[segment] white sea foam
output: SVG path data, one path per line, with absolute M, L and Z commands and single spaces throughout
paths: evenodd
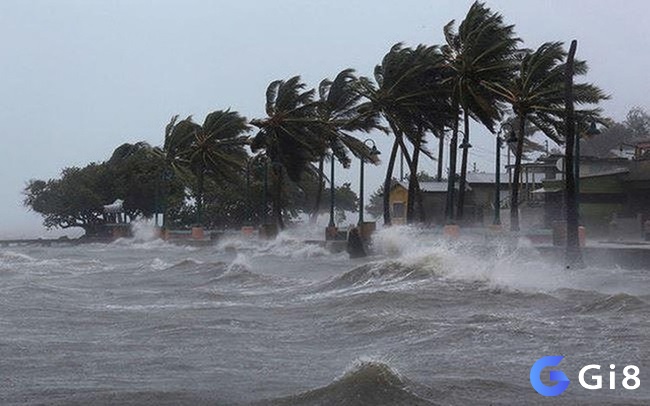
M 28 255 L 19 252 L 9 251 L 0 251 L 0 262 L 5 263 L 18 263 L 35 262 L 39 260 Z
M 406 266 L 436 270 L 442 277 L 459 280 L 484 282 L 488 287 L 540 292 L 550 292 L 564 288 L 593 290 L 608 293 L 621 291 L 636 294 L 640 293 L 634 283 L 621 284 L 616 274 L 627 271 L 608 268 L 590 267 L 583 269 L 568 269 L 563 265 L 542 256 L 524 238 L 518 241 L 504 240 L 490 240 L 488 248 L 485 241 L 478 237 L 474 241 L 462 239 L 452 242 L 442 237 L 439 230 L 430 230 L 404 226 L 388 228 L 378 231 L 374 237 L 374 248 L 380 253 L 398 261 Z

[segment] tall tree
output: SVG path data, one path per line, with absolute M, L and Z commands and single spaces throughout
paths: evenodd
M 486 7 L 484 3 L 474 2 L 456 33 L 453 20 L 444 27 L 446 43 L 442 48 L 450 71 L 450 81 L 453 88 L 452 104 L 458 118 L 462 109 L 464 129 L 463 133 L 461 170 L 457 214 L 457 219 L 462 219 L 464 209 L 466 176 L 469 150 L 470 132 L 469 121 L 470 117 L 487 127 L 489 131 L 494 133 L 494 127 L 501 117 L 503 106 L 497 94 L 491 91 L 491 86 L 506 83 L 511 77 L 515 69 L 513 54 L 520 40 L 514 36 L 514 25 L 505 25 L 502 16 Z M 454 122 L 450 151 L 450 179 L 448 189 L 448 217 L 453 220 L 453 198 L 456 167 L 456 151 L 458 139 L 459 123 Z
M 322 136 L 325 129 L 318 117 L 318 105 L 314 100 L 314 90 L 305 90 L 306 86 L 298 75 L 286 80 L 278 80 L 271 83 L 268 87 L 266 93 L 266 110 L 267 118 L 251 120 L 251 124 L 259 129 L 253 140 L 251 147 L 253 152 L 263 150 L 270 162 L 275 178 L 275 189 L 273 204 L 276 220 L 280 228 L 284 228 L 284 222 L 282 216 L 282 186 L 284 174 L 292 181 L 298 182 L 304 172 L 311 170 L 311 163 L 316 162 L 325 154 L 326 144 Z
M 521 167 L 527 123 L 531 123 L 544 134 L 557 143 L 563 143 L 565 132 L 565 65 L 566 53 L 561 42 L 550 42 L 541 45 L 536 51 L 524 50 L 518 54 L 519 68 L 514 77 L 506 84 L 493 84 L 492 89 L 510 105 L 517 119 L 518 128 L 515 133 L 517 138 L 513 181 L 511 195 L 511 231 L 519 231 L 519 192 Z M 596 104 L 609 97 L 594 84 L 579 83 L 573 85 L 574 103 L 580 105 Z M 577 116 L 584 118 L 590 116 L 600 121 L 598 109 L 583 109 L 576 112 Z M 573 69 L 575 75 L 584 75 L 588 71 L 585 61 L 575 61 Z
M 228 110 L 218 110 L 207 115 L 202 126 L 194 122 L 191 116 L 177 123 L 173 123 L 165 144 L 174 160 L 179 161 L 192 171 L 196 180 L 195 198 L 196 204 L 197 224 L 201 225 L 202 219 L 205 178 L 207 174 L 218 180 L 228 182 L 242 172 L 246 163 L 247 155 L 245 146 L 249 144 L 249 138 L 245 135 L 248 130 L 247 119 L 236 112 Z
M 422 152 L 434 159 L 425 148 L 424 134 L 428 131 L 442 128 L 450 122 L 449 89 L 443 82 L 442 78 L 445 73 L 442 56 L 438 47 L 420 45 L 414 49 L 405 47 L 396 43 L 384 57 L 381 63 L 375 67 L 374 75 L 375 83 L 365 77 L 360 79 L 360 90 L 368 100 L 360 109 L 368 114 L 379 113 L 386 120 L 394 138 L 384 182 L 384 189 L 389 191 L 397 153 L 400 149 L 405 157 L 411 173 L 416 174 L 418 159 L 412 159 L 405 145 L 405 137 L 413 146 L 414 156 Z M 384 224 L 391 225 L 391 220 L 388 193 L 384 197 Z M 417 179 L 414 175 L 409 181 L 413 186 L 413 190 L 418 191 Z
M 355 75 L 353 69 L 345 69 L 339 73 L 333 81 L 326 79 L 321 82 L 318 87 L 319 99 L 317 105 L 318 118 L 323 125 L 321 135 L 329 151 L 330 163 L 333 167 L 335 159 L 345 168 L 349 168 L 351 162 L 350 153 L 358 158 L 362 158 L 369 162 L 378 163 L 377 157 L 370 154 L 370 149 L 361 141 L 350 134 L 357 131 L 369 132 L 373 129 L 380 128 L 378 114 L 361 114 L 359 108 L 363 97 L 358 91 L 358 79 Z M 311 214 L 314 222 L 320 210 L 321 198 L 324 185 L 324 165 L 325 155 L 320 157 L 318 170 L 319 182 L 319 187 L 316 193 L 315 204 Z M 334 183 L 332 178 L 329 183 Z

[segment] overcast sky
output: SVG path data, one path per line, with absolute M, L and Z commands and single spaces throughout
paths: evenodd
M 194 115 L 200 122 L 208 111 L 230 107 L 250 118 L 263 116 L 265 87 L 273 80 L 300 74 L 311 87 L 348 66 L 367 76 L 392 44 L 400 41 L 409 45 L 442 43 L 442 26 L 452 19 L 461 20 L 472 2 L 465 0 L 410 0 L 383 2 L 368 0 L 240 0 L 236 1 L 96 0 L 1 0 L 0 5 L 0 120 L 2 143 L 0 154 L 0 237 L 44 235 L 40 217 L 22 207 L 22 190 L 27 179 L 56 177 L 62 168 L 107 159 L 114 148 L 122 143 L 143 140 L 155 145 L 162 143 L 163 128 L 173 114 Z M 608 1 L 565 0 L 541 1 L 496 0 L 487 2 L 488 6 L 503 13 L 530 49 L 546 41 L 578 39 L 577 57 L 588 61 L 591 69 L 587 78 L 612 94 L 612 100 L 604 103 L 605 114 L 620 121 L 632 106 L 648 107 L 649 82 L 650 2 L 642 0 Z M 472 135 L 473 150 L 470 158 L 481 170 L 492 171 L 493 137 L 476 125 Z M 368 168 L 367 191 L 372 191 L 381 183 L 384 167 Z M 350 180 L 358 188 L 358 162 L 349 171 L 339 171 L 339 180 Z M 388 136 L 377 134 L 378 147 L 387 155 L 389 144 Z M 422 168 L 433 174 L 435 162 L 422 161 Z

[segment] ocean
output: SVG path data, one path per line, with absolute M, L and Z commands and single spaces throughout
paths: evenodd
M 310 235 L 289 230 L 273 241 L 259 241 L 232 235 L 208 247 L 179 246 L 138 237 L 107 244 L 0 248 L 0 405 L 411 405 L 650 404 L 650 384 L 645 381 L 650 363 L 650 268 L 633 270 L 610 266 L 569 269 L 546 259 L 524 244 L 515 248 L 511 242 L 486 239 L 481 248 L 463 241 L 446 241 L 423 230 L 395 227 L 377 232 L 371 257 L 353 260 L 304 242 Z M 566 356 L 558 367 L 572 380 L 567 390 L 557 398 L 542 397 L 530 386 L 529 373 L 533 362 L 546 355 Z M 578 370 L 588 364 L 602 364 L 603 390 L 587 390 L 578 383 Z M 620 385 L 626 364 L 640 367 L 641 388 L 627 391 Z M 609 389 L 609 364 L 616 364 L 616 390 Z

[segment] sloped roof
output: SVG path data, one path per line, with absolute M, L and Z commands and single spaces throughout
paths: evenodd
M 439 181 L 441 182 L 436 181 L 422 182 L 419 183 L 421 191 L 426 192 L 439 193 L 443 193 L 447 191 L 448 181 Z M 405 188 L 403 189 L 408 189 L 408 182 L 403 181 L 399 181 L 395 184 Z M 460 189 L 457 181 L 454 186 L 456 190 Z M 469 191 L 472 189 L 468 183 L 466 186 L 466 190 Z
M 447 192 L 448 182 L 446 181 L 434 181 L 432 182 L 420 182 L 420 189 L 425 192 Z M 456 182 L 454 186 L 455 189 L 459 189 L 458 182 Z
M 496 184 L 496 174 L 490 173 L 468 172 L 467 175 L 467 179 L 466 190 L 468 191 L 472 190 L 471 185 L 486 184 Z M 441 193 L 447 191 L 447 179 L 439 182 L 437 181 L 420 182 L 420 189 L 424 192 Z M 398 185 L 408 190 L 408 182 L 404 181 L 398 181 L 392 186 L 394 187 Z M 507 181 L 507 173 L 501 173 L 501 182 Z M 457 178 L 454 189 L 459 190 L 458 180 Z
M 613 168 L 611 169 L 605 170 L 593 173 L 588 173 L 586 174 L 580 173 L 580 178 L 589 178 L 605 176 L 609 176 L 613 175 L 629 173 L 631 171 L 627 168 Z
M 467 182 L 470 184 L 492 184 L 496 183 L 496 173 L 487 173 L 471 172 L 467 172 Z M 507 179 L 507 173 L 500 173 L 501 183 L 505 179 Z

